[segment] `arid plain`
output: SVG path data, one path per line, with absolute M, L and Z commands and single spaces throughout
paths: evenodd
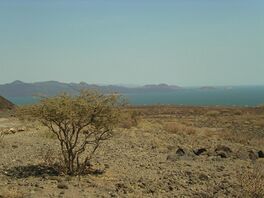
M 113 137 L 102 144 L 92 161 L 93 173 L 85 176 L 73 177 L 58 174 L 51 164 L 59 155 L 59 146 L 55 137 L 46 129 L 37 123 L 25 123 L 17 119 L 12 113 L 1 112 L 0 125 L 1 130 L 0 155 L 0 197 L 118 197 L 260 197 L 264 196 L 264 107 L 249 108 L 229 107 L 195 107 L 173 106 L 148 106 L 146 107 L 130 107 L 123 110 L 122 121 L 114 131 Z

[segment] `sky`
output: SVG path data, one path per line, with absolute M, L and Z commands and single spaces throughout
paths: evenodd
M 246 85 L 264 85 L 264 0 L 95 0 L 0 0 L 0 84 L 7 83 L 17 80 L 28 82 L 55 80 L 63 82 L 79 82 L 84 81 L 88 83 L 135 85 L 163 83 L 184 86 Z

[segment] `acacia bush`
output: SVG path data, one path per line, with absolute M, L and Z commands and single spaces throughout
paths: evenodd
M 114 127 L 118 122 L 119 112 L 122 102 L 119 96 L 115 95 L 104 95 L 92 90 L 82 90 L 79 95 L 75 96 L 67 94 L 62 94 L 54 97 L 41 99 L 40 103 L 32 105 L 19 107 L 16 114 L 23 119 L 32 120 L 37 120 L 49 129 L 56 137 L 60 144 L 60 148 L 67 174 L 72 175 L 82 174 L 86 173 L 89 168 L 91 159 L 101 142 L 110 138 Z

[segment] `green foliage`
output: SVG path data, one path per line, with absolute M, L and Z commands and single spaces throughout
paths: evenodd
M 63 157 L 65 166 L 68 174 L 72 175 L 85 173 L 89 167 L 90 160 L 102 141 L 111 137 L 114 126 L 118 123 L 119 117 L 119 110 L 123 103 L 118 95 L 104 95 L 95 91 L 87 90 L 82 90 L 78 96 L 72 96 L 67 94 L 63 94 L 50 98 L 45 98 L 38 104 L 20 107 L 17 111 L 17 115 L 22 118 L 26 119 L 39 121 L 53 133 L 55 134 L 60 143 L 61 152 Z

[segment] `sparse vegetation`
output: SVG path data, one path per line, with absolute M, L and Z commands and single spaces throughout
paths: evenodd
M 180 133 L 188 135 L 195 133 L 195 128 L 187 126 L 183 124 L 175 122 L 165 122 L 164 125 L 163 124 L 165 130 L 172 133 Z
M 120 108 L 119 103 L 113 103 L 114 121 L 111 128 L 116 127 L 113 134 L 116 138 L 110 138 L 106 144 L 99 143 L 100 149 L 93 156 L 86 167 L 85 173 L 90 171 L 89 175 L 83 174 L 78 177 L 66 176 L 69 172 L 60 148 L 61 143 L 54 132 L 47 127 L 39 125 L 40 118 L 32 116 L 32 106 L 26 108 L 30 113 L 22 116 L 32 120 L 39 120 L 35 122 L 27 122 L 28 128 L 14 117 L 5 117 L 0 120 L 0 126 L 5 128 L 8 133 L 5 137 L 6 146 L 1 148 L 0 169 L 0 192 L 8 193 L 9 189 L 18 189 L 18 197 L 22 193 L 31 197 L 60 197 L 62 192 L 72 197 L 96 197 L 100 196 L 131 197 L 189 197 L 245 197 L 254 198 L 261 197 L 263 180 L 262 173 L 263 167 L 254 165 L 263 163 L 263 124 L 264 112 L 258 108 L 244 108 L 164 106 L 129 107 Z M 77 97 L 72 97 L 57 108 L 57 103 L 53 101 L 52 111 L 44 114 L 54 118 L 71 116 L 75 115 L 69 109 L 73 109 L 69 102 Z M 91 152 L 95 144 L 87 146 L 80 158 L 82 163 Z M 78 145 L 85 140 L 85 129 L 80 133 Z M 217 115 L 211 116 L 209 111 L 219 111 Z M 74 175 L 80 174 L 75 163 Z M 68 109 L 67 114 L 61 113 L 60 109 Z M 55 130 L 59 130 L 59 126 L 53 125 Z M 16 133 L 10 132 L 11 128 L 15 129 Z M 241 111 L 240 116 L 235 112 Z M 26 130 L 19 131 L 20 127 Z M 20 113 L 25 112 L 22 108 Z
M 212 110 L 205 113 L 207 114 L 205 115 L 209 116 L 214 117 L 218 116 L 221 112 L 220 112 L 216 110 Z
M 256 198 L 263 198 L 264 196 L 264 166 L 263 161 L 255 164 L 254 165 L 253 170 L 249 171 L 246 171 L 241 174 L 239 178 L 241 184 L 243 197 Z
M 19 190 L 15 188 L 5 188 L 7 189 L 3 190 L 3 192 L 0 192 L 0 197 L 3 198 L 25 198 L 26 196 L 24 193 Z
M 22 107 L 18 109 L 18 115 L 23 118 L 37 120 L 49 129 L 54 134 L 55 134 L 60 143 L 60 147 L 64 162 L 65 167 L 68 175 L 82 174 L 86 173 L 89 168 L 91 158 L 98 148 L 101 142 L 110 138 L 114 127 L 117 123 L 119 115 L 118 110 L 120 105 L 120 101 L 117 95 L 104 95 L 94 91 L 82 90 L 78 96 L 72 96 L 65 94 L 50 98 L 45 98 L 38 104 Z
M 137 112 L 135 111 L 123 110 L 121 114 L 120 115 L 120 119 L 119 126 L 123 128 L 130 129 L 132 127 L 134 127 L 138 125 L 139 120 L 139 116 Z

